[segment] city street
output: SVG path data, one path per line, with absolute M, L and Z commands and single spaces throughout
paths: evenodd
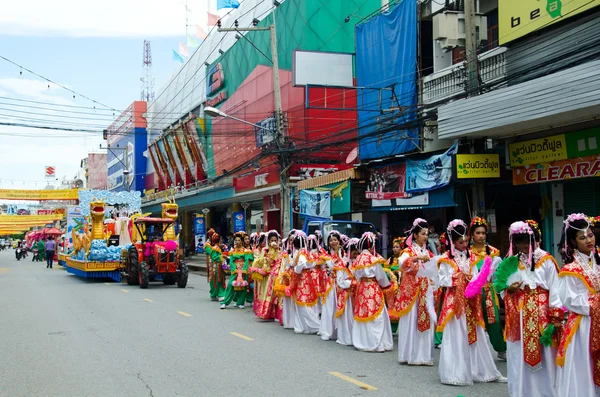
M 396 352 L 378 353 L 362 353 L 335 343 L 322 341 L 316 336 L 297 335 L 275 323 L 258 322 L 249 308 L 220 310 L 217 303 L 209 301 L 206 276 L 193 274 L 186 290 L 153 282 L 148 290 L 113 282 L 87 281 L 69 274 L 57 264 L 50 270 L 41 262 L 31 263 L 31 256 L 19 262 L 15 260 L 13 250 L 0 252 L 0 349 L 2 356 L 0 363 L 0 396 L 7 396 L 242 396 L 359 396 L 373 394 L 389 396 L 507 396 L 507 384 L 477 384 L 471 387 L 450 387 L 439 384 L 437 367 L 411 367 L 398 365 Z M 499 370 L 506 375 L 506 363 L 498 362 Z

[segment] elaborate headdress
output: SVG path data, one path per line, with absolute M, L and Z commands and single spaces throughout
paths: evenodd
M 406 239 L 406 237 L 397 237 L 393 239 L 392 244 L 398 244 L 402 245 Z
M 246 232 L 242 231 L 239 231 L 234 234 L 234 239 L 239 237 L 242 241 L 243 242 L 245 236 L 247 235 Z
M 301 230 L 295 230 L 294 228 L 294 234 L 292 235 L 290 231 L 290 243 L 293 248 L 293 245 L 295 241 L 299 241 L 300 243 L 300 248 L 306 248 L 307 244 L 307 238 L 308 240 L 306 233 Z
M 348 262 L 350 262 L 351 258 L 351 252 L 353 248 L 357 249 L 358 251 L 358 247 L 360 240 L 357 238 L 349 238 L 344 245 L 345 249 L 346 249 Z
M 485 218 L 476 216 L 478 217 L 473 218 L 469 226 L 469 234 L 472 233 L 472 230 L 477 227 L 483 227 L 485 228 L 487 233 L 488 228 L 488 224 Z
M 467 230 L 467 226 L 465 222 L 460 219 L 455 219 L 449 223 L 447 229 L 447 237 L 450 243 L 450 252 L 453 258 L 455 255 L 455 251 L 454 242 L 452 236 L 452 232 L 462 237 L 468 237 Z M 457 229 L 458 226 L 462 226 L 464 229 L 464 233 L 459 233 Z
M 538 235 L 537 236 L 540 240 L 541 238 L 541 230 L 537 221 L 530 219 L 524 221 L 527 223 L 531 228 L 534 232 L 534 236 Z
M 591 217 L 589 218 L 589 222 L 592 227 L 596 228 L 600 227 L 600 216 L 595 216 L 597 217 Z
M 336 230 L 331 230 L 333 231 L 330 231 L 327 237 L 327 242 L 329 245 L 329 239 L 333 236 L 337 237 L 340 242 L 341 245 L 342 243 L 342 236 L 340 232 Z
M 376 236 L 374 233 L 370 232 L 365 232 L 361 237 L 358 243 L 358 247 L 361 251 L 365 249 L 366 249 L 375 254 L 376 242 Z
M 213 244 L 217 244 L 219 241 L 221 237 L 218 233 L 213 230 L 213 233 L 211 233 L 210 238 L 211 243 Z
M 567 230 L 571 228 L 580 231 L 584 231 L 584 232 L 590 228 L 591 224 L 588 218 L 585 214 L 581 213 L 575 213 L 568 216 L 564 222 L 565 226 L 564 234 L 565 232 L 565 247 L 564 245 L 565 252 L 568 252 L 568 243 Z M 574 227 L 573 223 L 577 221 L 584 221 L 586 225 L 582 228 Z
M 416 218 L 413 222 L 412 226 L 408 233 L 410 233 L 409 234 L 405 242 L 406 242 L 406 246 L 410 247 L 412 245 L 413 239 L 413 235 L 416 229 L 417 228 L 422 229 L 424 228 L 419 225 L 423 223 L 428 224 L 426 220 L 421 218 Z
M 529 235 L 529 249 L 528 264 L 531 264 L 532 260 L 533 251 L 532 246 L 533 248 L 533 233 L 534 235 L 532 228 L 525 222 L 519 221 L 511 224 L 509 228 L 509 238 L 510 246 L 508 256 L 513 256 L 513 235 Z
M 277 237 L 278 241 L 281 240 L 281 236 L 280 235 L 276 230 L 272 229 L 267 232 L 267 240 L 271 240 L 269 239 L 274 236 Z

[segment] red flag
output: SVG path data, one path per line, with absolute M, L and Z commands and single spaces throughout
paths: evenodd
M 210 26 L 216 26 L 219 18 L 218 15 L 207 12 L 207 25 Z
M 202 40 L 203 40 L 207 38 L 207 34 L 205 30 L 199 25 L 196 25 L 196 37 Z

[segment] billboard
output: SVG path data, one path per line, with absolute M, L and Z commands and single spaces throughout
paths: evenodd
M 501 0 L 497 3 L 499 7 L 498 14 L 499 44 L 501 45 L 524 36 L 539 29 L 544 28 L 552 24 L 574 16 L 587 10 L 600 5 L 600 0 L 549 0 L 543 3 L 536 0 Z
M 277 134 L 275 117 L 269 117 L 256 123 L 256 126 L 254 127 L 256 146 L 261 147 L 275 141 Z
M 88 155 L 87 176 L 87 188 L 93 189 L 97 189 L 102 190 L 107 188 L 107 153 L 91 153 Z

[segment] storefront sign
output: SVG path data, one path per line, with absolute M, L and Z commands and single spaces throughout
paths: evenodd
M 600 156 L 589 156 L 587 157 L 557 161 L 550 163 L 544 163 L 540 164 L 536 167 L 521 167 L 513 169 L 513 185 L 519 185 L 566 180 L 587 177 L 600 176 Z
M 452 174 L 452 158 L 456 153 L 458 145 L 456 144 L 442 154 L 432 156 L 426 159 L 406 162 L 406 192 L 413 193 L 431 190 L 447 186 L 450 182 Z
M 369 180 L 366 189 L 366 198 L 372 200 L 387 200 L 411 197 L 411 194 L 406 193 L 406 163 L 399 164 L 370 170 Z
M 572 132 L 565 134 L 568 158 L 590 156 L 600 154 L 600 127 L 596 127 L 580 131 Z
M 456 154 L 457 174 L 457 179 L 478 178 L 500 178 L 500 160 L 498 154 Z
M 178 191 L 174 188 L 170 188 L 165 190 L 153 193 L 147 193 L 145 197 L 147 201 L 152 201 L 160 199 L 166 199 L 166 198 L 174 196 L 177 192 Z
M 194 234 L 197 235 L 203 235 L 206 233 L 205 220 L 204 214 L 195 214 L 194 223 Z
M 514 143 L 509 145 L 509 155 L 511 167 L 520 167 L 531 164 L 536 164 L 553 161 L 567 159 L 567 147 L 564 134 L 554 136 Z
M 11 200 L 34 200 L 38 201 L 59 200 L 78 200 L 79 196 L 79 189 L 51 190 L 22 190 L 0 189 L 0 199 Z
M 234 233 L 242 231 L 245 231 L 246 227 L 246 222 L 245 213 L 243 212 L 233 212 L 232 216 L 233 218 Z
M 502 45 L 539 29 L 544 28 L 553 23 L 558 22 L 576 15 L 587 10 L 600 5 L 600 0 L 549 0 L 542 2 L 527 0 L 502 0 L 498 2 L 499 6 L 498 22 L 499 30 L 499 44 Z
M 224 84 L 225 80 L 223 71 L 220 63 L 217 63 L 208 71 L 207 76 L 207 96 L 213 95 L 220 90 L 224 88 Z M 224 89 L 214 97 L 206 100 L 205 105 L 208 106 L 214 106 L 224 101 L 227 97 L 227 93 Z
M 300 214 L 305 215 L 327 218 L 331 217 L 331 192 L 327 191 L 326 192 L 311 190 L 300 190 Z

